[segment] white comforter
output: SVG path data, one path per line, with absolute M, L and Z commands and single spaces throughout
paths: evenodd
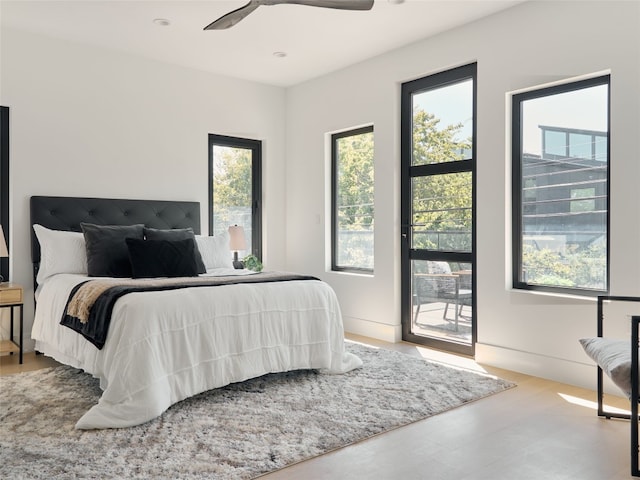
M 49 278 L 39 290 L 32 336 L 37 350 L 61 362 L 86 371 L 99 379 L 103 393 L 98 403 L 80 418 L 75 427 L 81 429 L 127 427 L 143 423 L 158 416 L 174 403 L 201 392 L 268 373 L 302 369 L 320 369 L 327 373 L 343 373 L 362 365 L 361 359 L 344 350 L 344 334 L 340 309 L 334 292 L 326 283 L 312 280 L 190 288 L 157 292 L 130 293 L 116 301 L 105 347 L 99 350 L 79 334 L 59 324 L 72 287 L 88 278 L 80 275 L 60 274 Z

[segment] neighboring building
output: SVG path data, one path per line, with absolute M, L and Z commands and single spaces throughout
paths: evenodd
M 600 241 L 606 241 L 607 181 L 608 172 L 607 137 L 606 132 L 553 127 L 540 125 L 542 140 L 542 155 L 524 153 L 522 157 L 523 199 L 523 222 L 524 242 L 540 249 L 547 248 L 564 253 L 565 248 L 571 246 L 582 248 Z

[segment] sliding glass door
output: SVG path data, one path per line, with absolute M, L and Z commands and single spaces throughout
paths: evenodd
M 475 90 L 476 65 L 472 64 L 405 83 L 402 87 L 402 203 L 402 307 L 403 339 L 410 341 L 473 356 L 476 334 L 475 315 Z

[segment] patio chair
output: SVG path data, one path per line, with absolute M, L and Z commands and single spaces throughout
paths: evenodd
M 471 283 L 471 271 L 452 272 L 449 263 L 440 261 L 439 262 L 427 261 L 427 273 L 414 273 L 414 298 L 417 305 L 414 317 L 414 323 L 416 323 L 420 312 L 421 305 L 430 303 L 441 302 L 445 303 L 443 319 L 449 322 L 453 322 L 457 332 L 463 305 L 470 305 L 472 296 Z M 452 321 L 447 317 L 450 302 L 454 304 L 454 317 Z

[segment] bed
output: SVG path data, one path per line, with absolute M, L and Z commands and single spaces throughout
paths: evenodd
M 120 428 L 141 424 L 161 415 L 171 405 L 198 393 L 269 373 L 303 369 L 316 369 L 328 374 L 342 374 L 360 366 L 361 360 L 344 349 L 344 331 L 339 307 L 334 291 L 319 279 L 295 277 L 264 282 L 258 281 L 261 274 L 233 269 L 228 245 L 223 236 L 213 237 L 200 236 L 200 208 L 198 202 L 186 202 L 33 196 L 31 200 L 32 251 L 36 307 L 32 336 L 36 343 L 36 350 L 64 364 L 81 369 L 99 379 L 103 392 L 99 401 L 76 422 L 77 429 Z M 80 225 L 125 226 L 144 225 L 145 229 L 171 233 L 188 229 L 193 231 L 206 272 L 188 280 L 206 284 L 154 290 L 130 291 L 113 302 L 105 343 L 99 348 L 83 334 L 61 325 L 72 293 L 94 277 L 87 276 L 86 244 Z

